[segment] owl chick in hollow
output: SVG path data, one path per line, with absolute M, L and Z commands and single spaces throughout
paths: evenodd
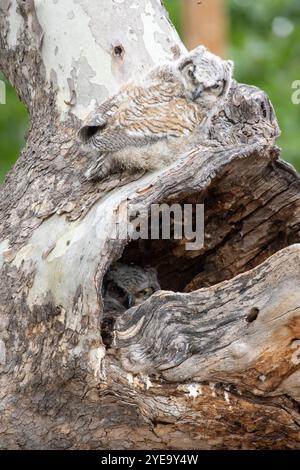
M 84 143 L 89 144 L 96 156 L 85 174 L 87 179 L 103 179 L 109 173 L 119 169 L 131 171 L 154 170 L 174 162 L 191 144 L 200 135 L 204 136 L 208 129 L 211 119 L 222 107 L 231 85 L 233 65 L 232 61 L 224 61 L 210 52 L 204 46 L 200 46 L 179 59 L 155 68 L 139 82 L 127 84 L 114 96 L 106 101 L 88 118 L 78 133 Z
M 112 265 L 104 279 L 104 301 L 111 299 L 118 301 L 126 310 L 143 302 L 155 292 L 160 289 L 160 286 L 157 277 L 157 271 L 153 268 L 144 268 L 134 265 L 129 265 L 118 262 Z
M 104 311 L 102 325 L 102 336 L 105 344 L 108 346 L 112 343 L 112 332 L 114 324 L 117 318 L 130 308 L 139 305 L 150 297 L 156 291 L 161 289 L 158 281 L 156 269 L 152 268 L 144 268 L 134 265 L 129 265 L 118 262 L 113 265 L 105 276 L 103 283 L 103 291 Z

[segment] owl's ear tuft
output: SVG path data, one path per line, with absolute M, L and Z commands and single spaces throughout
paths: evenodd
M 155 289 L 156 290 L 160 290 L 161 288 L 158 279 L 158 273 L 157 269 L 153 267 L 147 266 L 146 268 L 145 266 L 145 271 L 148 273 L 152 283 L 152 285 Z
M 156 276 L 157 274 L 157 269 L 153 267 L 150 266 L 146 266 L 145 268 L 145 272 L 146 270 L 147 272 L 152 274 Z
M 185 55 L 178 60 L 178 68 L 181 72 L 184 68 L 192 63 L 193 63 L 193 59 L 198 58 L 204 55 L 206 51 L 207 53 L 207 49 L 206 47 L 201 45 L 190 51 Z
M 194 54 L 198 56 L 200 55 L 204 55 L 208 50 L 205 46 L 201 45 L 198 46 L 193 50 L 189 52 L 194 55 Z

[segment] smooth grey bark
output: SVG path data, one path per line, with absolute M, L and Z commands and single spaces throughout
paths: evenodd
M 92 107 L 113 92 L 133 75 L 147 70 L 155 64 L 179 55 L 184 49 L 158 0 L 122 1 L 87 1 L 27 2 L 7 0 L 0 5 L 0 66 L 30 110 L 31 125 L 25 149 L 0 190 L 0 448 L 60 448 L 93 449 L 140 448 L 156 449 L 203 448 L 299 448 L 299 244 L 300 216 L 299 177 L 290 166 L 279 160 L 279 151 L 275 143 L 279 130 L 272 106 L 265 94 L 256 88 L 234 83 L 226 106 L 214 120 L 210 131 L 211 147 L 194 150 L 168 169 L 145 175 L 113 174 L 104 182 L 93 184 L 83 179 L 88 157 L 75 138 L 82 119 Z M 181 241 L 151 241 L 142 243 L 111 239 L 112 213 L 141 204 L 148 208 L 158 202 L 205 203 L 206 231 L 204 248 L 197 252 L 186 252 Z M 157 266 L 163 289 L 139 308 L 128 311 L 115 326 L 115 343 L 106 351 L 101 338 L 102 301 L 101 296 L 102 278 L 111 263 L 121 256 L 124 261 Z M 78 46 L 79 30 L 82 49 Z

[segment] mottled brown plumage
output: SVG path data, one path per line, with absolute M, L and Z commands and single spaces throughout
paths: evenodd
M 111 266 L 104 279 L 103 284 L 103 292 L 102 292 L 104 304 L 102 327 L 102 335 L 104 343 L 109 346 L 113 339 L 113 329 L 116 319 L 128 309 L 132 307 L 137 306 L 148 299 L 153 293 L 160 289 L 156 270 L 150 267 L 146 268 L 134 265 L 129 265 L 118 262 Z
M 129 83 L 117 94 L 102 104 L 88 119 L 80 131 L 81 139 L 97 151 L 97 156 L 86 173 L 87 179 L 102 178 L 117 167 L 132 171 L 145 169 L 152 170 L 174 162 L 191 143 L 192 137 L 205 134 L 211 118 L 220 108 L 224 102 L 231 84 L 232 66 L 231 61 L 223 61 L 200 46 L 179 60 L 154 69 L 139 83 Z

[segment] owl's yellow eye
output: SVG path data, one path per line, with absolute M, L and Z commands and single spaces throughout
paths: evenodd
M 153 289 L 151 288 L 146 288 L 144 289 L 138 293 L 138 297 L 143 297 L 151 295 L 153 293 Z

